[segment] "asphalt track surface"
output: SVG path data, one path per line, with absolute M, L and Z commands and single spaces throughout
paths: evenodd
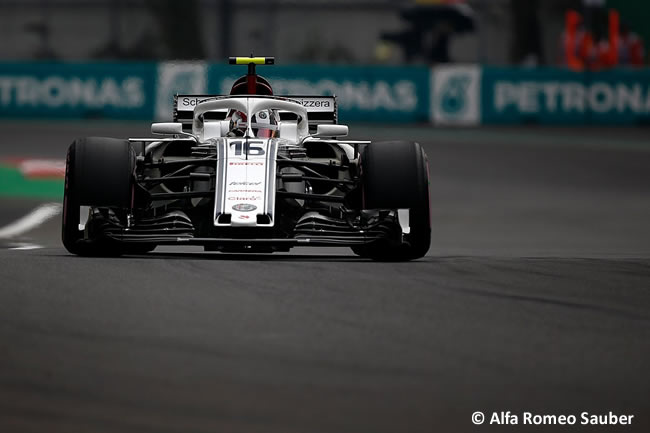
M 376 137 L 412 136 L 422 142 L 430 159 L 434 233 L 431 250 L 424 259 L 409 263 L 375 263 L 357 258 L 344 249 L 297 249 L 289 254 L 244 256 L 202 252 L 198 249 L 159 249 L 150 255 L 115 259 L 78 258 L 68 255 L 58 241 L 59 221 L 55 219 L 17 239 L 45 247 L 26 251 L 6 249 L 12 244 L 0 240 L 0 432 L 317 432 L 650 431 L 650 140 L 646 129 L 508 129 L 439 130 L 384 127 L 378 131 L 356 129 Z M 72 137 L 86 135 L 135 136 L 149 135 L 142 124 L 4 123 L 0 156 L 62 157 Z M 564 415 L 617 413 L 635 415 L 631 426 L 606 427 L 472 426 L 471 413 L 492 410 Z M 0 198 L 0 228 L 34 208 L 40 201 Z

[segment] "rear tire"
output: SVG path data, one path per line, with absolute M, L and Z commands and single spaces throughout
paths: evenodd
M 366 147 L 361 157 L 361 173 L 363 197 L 363 209 L 409 209 L 409 221 L 410 233 L 404 235 L 402 244 L 392 245 L 388 242 L 379 242 L 375 244 L 352 247 L 355 254 L 375 260 L 398 261 L 412 260 L 423 257 L 429 250 L 431 239 L 430 205 L 428 164 L 426 154 L 418 143 L 399 141 L 373 143 Z
M 62 239 L 63 245 L 70 253 L 83 256 L 110 255 L 121 255 L 121 249 L 117 242 L 106 239 L 85 239 L 84 231 L 79 229 L 81 206 L 102 207 L 121 209 L 130 209 L 132 204 L 135 164 L 135 154 L 128 140 L 90 137 L 75 140 L 70 146 L 67 153 L 63 208 Z

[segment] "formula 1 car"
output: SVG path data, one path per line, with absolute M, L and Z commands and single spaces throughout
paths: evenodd
M 377 142 L 336 139 L 348 135 L 348 126 L 337 124 L 337 104 L 334 96 L 275 96 L 268 81 L 256 73 L 256 65 L 273 64 L 274 58 L 256 57 L 233 57 L 230 64 L 248 65 L 248 73 L 235 81 L 229 95 L 176 95 L 173 102 L 173 122 L 152 124 L 152 133 L 168 137 L 119 139 L 90 137 L 74 140 L 67 152 L 62 232 L 63 244 L 70 253 L 85 256 L 98 256 L 147 253 L 160 245 L 201 245 L 207 251 L 237 252 L 265 252 L 285 251 L 298 246 L 348 246 L 356 255 L 377 260 L 412 260 L 424 256 L 429 249 L 431 233 L 427 157 L 419 144 L 405 141 Z

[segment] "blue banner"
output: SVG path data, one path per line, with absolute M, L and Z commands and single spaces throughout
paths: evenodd
M 51 63 L 32 62 L 28 63 L 0 63 L 0 117 L 23 118 L 109 118 L 132 119 L 152 119 L 155 100 L 155 91 L 157 70 L 155 63 Z

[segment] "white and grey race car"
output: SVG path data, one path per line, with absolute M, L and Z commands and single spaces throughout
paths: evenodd
M 73 254 L 96 256 L 146 253 L 161 245 L 201 245 L 208 251 L 237 252 L 266 252 L 285 251 L 298 246 L 349 246 L 357 255 L 377 260 L 412 260 L 424 256 L 429 249 L 431 233 L 427 157 L 419 144 L 405 141 L 379 142 L 345 140 L 349 127 L 337 124 L 336 97 L 312 96 L 274 96 L 270 83 L 255 72 L 255 64 L 273 64 L 273 58 L 230 58 L 230 63 L 248 65 L 248 74 L 235 81 L 229 95 L 177 95 L 174 99 L 173 122 L 152 124 L 152 133 L 167 137 L 118 139 L 90 137 L 74 140 L 67 153 L 62 236 L 64 247 Z

